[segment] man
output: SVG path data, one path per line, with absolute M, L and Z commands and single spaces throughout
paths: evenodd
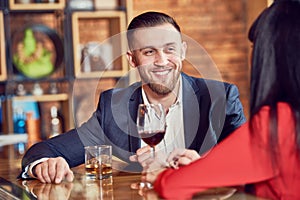
M 73 181 L 73 174 L 70 168 L 84 163 L 84 146 L 103 144 L 108 144 L 112 145 L 114 155 L 119 158 L 129 163 L 129 157 L 134 155 L 136 151 L 144 145 L 138 136 L 136 125 L 137 108 L 140 103 L 161 103 L 167 111 L 167 127 L 165 139 L 167 148 L 187 148 L 192 149 L 200 153 L 204 153 L 238 127 L 245 122 L 245 119 L 237 88 L 233 85 L 216 81 L 193 78 L 181 72 L 182 68 L 182 62 L 185 58 L 187 44 L 182 40 L 179 26 L 170 16 L 156 12 L 148 12 L 135 17 L 128 27 L 127 36 L 129 47 L 127 54 L 128 61 L 132 67 L 137 68 L 142 81 L 135 83 L 128 87 L 109 90 L 102 93 L 96 110 L 90 119 L 80 127 L 59 136 L 32 146 L 25 155 L 22 161 L 22 177 L 36 177 L 42 182 L 51 182 L 60 183 L 64 177 L 69 181 Z M 128 170 L 137 170 L 130 168 L 129 164 Z

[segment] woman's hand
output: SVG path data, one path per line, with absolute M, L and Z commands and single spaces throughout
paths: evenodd
M 169 166 L 175 169 L 176 169 L 180 166 L 185 165 L 187 165 L 196 160 L 200 158 L 200 156 L 195 150 L 185 149 L 174 149 L 170 154 L 167 159 L 167 161 L 169 164 Z

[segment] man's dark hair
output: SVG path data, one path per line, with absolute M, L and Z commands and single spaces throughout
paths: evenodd
M 141 14 L 135 17 L 130 23 L 127 29 L 127 39 L 130 47 L 130 41 L 132 41 L 133 34 L 135 29 L 142 28 L 153 27 L 164 24 L 170 24 L 179 32 L 181 32 L 180 28 L 176 21 L 170 16 L 166 14 L 159 12 L 150 11 Z

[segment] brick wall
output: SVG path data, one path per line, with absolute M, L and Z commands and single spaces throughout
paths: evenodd
M 216 65 L 221 75 L 222 80 L 236 84 L 239 88 L 241 100 L 245 111 L 246 116 L 248 116 L 249 81 L 248 59 L 247 20 L 247 2 L 244 0 L 227 0 L 225 1 L 215 0 L 155 0 L 151 1 L 133 0 L 133 15 L 135 16 L 145 11 L 151 10 L 164 12 L 174 17 L 181 27 L 183 33 L 192 38 L 202 46 L 207 52 Z M 196 76 L 203 76 L 204 72 L 199 74 L 187 59 L 183 70 L 187 73 Z M 192 59 L 199 60 L 204 57 L 200 55 L 192 55 Z M 202 67 L 201 70 L 208 70 L 209 67 Z M 217 78 L 212 75 L 207 78 Z

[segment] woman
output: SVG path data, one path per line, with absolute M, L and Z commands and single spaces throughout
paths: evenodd
M 189 165 L 181 166 L 177 169 L 166 169 L 150 172 L 143 178 L 150 182 L 154 182 L 154 188 L 163 198 L 180 199 L 190 198 L 196 193 L 214 187 L 252 184 L 252 192 L 259 197 L 274 199 L 300 199 L 299 191 L 300 185 L 300 80 L 300 0 L 277 0 L 263 12 L 250 29 L 249 37 L 253 44 L 251 84 L 250 115 L 250 120 L 213 149 L 205 156 L 199 159 L 192 150 L 186 150 L 181 153 L 177 150 L 169 157 L 169 161 L 176 159 L 178 163 L 182 165 L 189 163 Z

